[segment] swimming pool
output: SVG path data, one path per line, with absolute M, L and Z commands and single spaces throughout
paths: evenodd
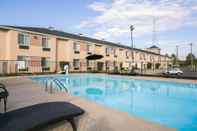
M 50 83 L 55 79 L 59 81 L 64 85 L 65 89 L 60 87 L 54 83 L 53 87 L 59 90 L 63 91 L 67 91 L 73 95 L 78 96 L 105 106 L 113 108 L 127 113 L 132 116 L 136 116 L 152 122 L 158 123 L 167 127 L 179 129 L 177 130 L 182 131 L 192 131 L 197 130 L 197 84 L 190 84 L 182 83 L 170 82 L 147 80 L 140 80 L 132 79 L 128 77 L 114 76 L 106 75 L 84 74 L 74 74 L 66 76 L 62 75 L 58 76 L 42 77 L 32 77 L 32 79 L 42 83 L 46 85 L 46 80 L 48 85 Z

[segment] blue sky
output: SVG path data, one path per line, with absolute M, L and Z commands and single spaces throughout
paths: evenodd
M 197 0 L 122 0 L 72 0 L 74 1 L 66 0 L 0 0 L 0 24 L 3 25 L 38 26 L 44 27 L 53 26 L 57 29 L 76 34 L 81 33 L 87 36 L 108 40 L 126 45 L 130 45 L 130 40 L 129 25 L 135 25 L 134 36 L 134 43 L 136 48 L 145 48 L 152 45 L 153 18 L 156 22 L 155 26 L 157 39 L 155 43 L 158 46 L 162 48 L 162 53 L 174 53 L 176 45 L 179 45 L 179 57 L 183 59 L 190 50 L 188 43 L 193 42 L 195 55 L 197 56 Z

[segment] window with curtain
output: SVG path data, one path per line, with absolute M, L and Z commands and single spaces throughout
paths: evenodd
M 49 58 L 43 57 L 42 56 L 41 63 L 42 67 L 47 68 L 49 67 Z
M 73 65 L 75 69 L 79 69 L 80 67 L 80 60 L 78 59 L 74 59 L 73 61 Z
M 42 47 L 45 48 L 49 48 L 48 42 L 48 38 L 47 37 L 43 37 L 42 40 Z
M 80 53 L 80 43 L 78 42 L 74 42 L 73 49 L 74 47 L 74 52 L 76 53 Z
M 19 33 L 18 36 L 18 44 L 21 46 L 29 46 L 30 44 L 30 36 L 27 34 Z
M 87 52 L 88 54 L 92 54 L 92 48 L 90 47 L 93 47 L 89 44 L 87 44 Z

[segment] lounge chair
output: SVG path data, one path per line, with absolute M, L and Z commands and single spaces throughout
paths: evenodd
M 9 95 L 8 91 L 6 89 L 4 84 L 0 83 L 0 103 L 2 98 L 4 101 L 4 112 L 6 112 L 6 111 L 7 107 L 6 109 L 7 105 L 7 98 Z
M 83 114 L 85 112 L 81 108 L 74 105 L 70 103 L 66 102 L 50 102 L 46 103 L 38 104 L 22 108 L 11 111 L 4 113 L 0 113 L 0 131 L 26 131 L 37 130 L 42 128 L 60 121 L 67 120 L 71 125 L 73 129 L 73 131 L 77 131 L 76 124 L 75 126 L 74 118 Z

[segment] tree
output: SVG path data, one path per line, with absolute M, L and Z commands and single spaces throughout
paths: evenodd
M 193 58 L 193 63 L 195 66 L 195 59 L 196 59 L 194 55 L 194 54 L 189 53 L 186 57 L 185 65 L 190 65 Z
M 169 57 L 169 54 L 167 53 L 164 55 L 167 57 Z
M 173 64 L 174 65 L 176 65 L 178 60 L 175 54 L 172 54 L 171 56 Z
M 64 69 L 64 66 L 67 65 L 69 65 L 69 62 L 61 61 L 59 62 L 60 68 L 63 72 Z

